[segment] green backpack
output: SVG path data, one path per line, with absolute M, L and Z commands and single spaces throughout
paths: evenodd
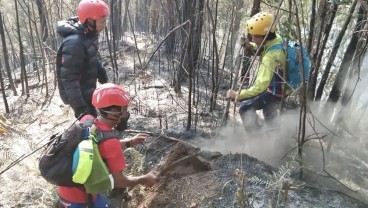
M 93 119 L 88 119 L 83 123 L 75 122 L 74 124 L 61 134 L 55 135 L 51 137 L 46 149 L 41 156 L 39 163 L 39 169 L 43 177 L 49 182 L 55 185 L 72 187 L 81 186 L 85 186 L 87 193 L 97 193 L 112 189 L 113 180 L 105 164 L 102 159 L 98 149 L 98 143 L 110 139 L 118 137 L 114 130 L 106 131 L 97 130 L 93 124 Z
M 106 140 L 106 138 L 102 140 L 100 136 L 96 135 L 97 129 L 95 125 L 92 125 L 90 132 L 89 139 L 81 142 L 75 152 L 73 158 L 73 182 L 83 184 L 87 193 L 92 194 L 101 193 L 110 190 L 112 190 L 114 186 L 114 182 L 113 178 L 101 157 L 98 147 L 98 143 Z

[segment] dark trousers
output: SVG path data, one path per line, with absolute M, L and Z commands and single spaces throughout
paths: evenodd
M 74 112 L 75 118 L 77 118 L 82 114 L 84 115 L 89 114 L 95 116 L 93 117 L 97 117 L 97 112 L 94 106 L 90 103 L 86 103 L 86 107 L 76 108 L 72 107 L 72 108 Z
M 265 119 L 265 123 L 270 121 L 277 116 L 277 108 L 278 110 L 280 104 L 281 98 L 274 96 L 272 93 L 266 92 L 263 93 L 255 97 L 245 100 L 239 102 L 239 112 L 243 122 L 244 128 L 245 126 L 246 131 L 251 131 L 255 130 L 259 128 L 258 117 L 256 113 L 256 110 L 263 110 L 263 114 Z

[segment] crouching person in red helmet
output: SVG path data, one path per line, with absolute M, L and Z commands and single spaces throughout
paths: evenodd
M 139 176 L 127 176 L 122 173 L 126 166 L 126 165 L 122 149 L 123 148 L 142 143 L 146 139 L 148 135 L 144 134 L 138 134 L 133 139 L 126 141 L 122 141 L 116 138 L 105 140 L 97 145 L 102 159 L 107 167 L 112 176 L 114 183 L 114 187 L 131 187 L 140 184 L 150 187 L 154 185 L 157 182 L 158 178 L 155 174 L 151 172 L 147 174 Z M 92 103 L 99 115 L 94 121 L 95 126 L 102 131 L 107 131 L 112 130 L 114 126 L 118 124 L 124 116 L 130 103 L 130 99 L 128 93 L 121 86 L 110 83 L 106 83 L 97 88 L 94 92 L 92 98 Z M 84 187 L 70 187 L 58 186 L 58 191 L 60 198 L 60 207 L 71 208 L 90 208 L 92 203 L 93 208 L 114 207 L 100 194 L 93 195 L 92 197 L 87 194 Z M 80 121 L 82 122 L 87 119 L 91 118 L 91 115 L 84 115 Z

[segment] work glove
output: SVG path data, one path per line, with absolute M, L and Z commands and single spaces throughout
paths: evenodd
M 74 112 L 75 118 L 79 119 L 83 117 L 84 114 L 85 116 L 88 112 L 87 107 L 85 106 L 79 106 L 81 107 L 73 108 Z
M 102 84 L 106 83 L 108 82 L 108 78 L 106 70 L 101 65 L 101 68 L 98 68 L 98 82 Z
M 106 70 L 103 65 L 101 61 L 100 53 L 99 55 L 98 53 L 97 69 L 98 74 L 97 75 L 98 82 L 101 84 L 107 83 L 108 82 L 108 78 Z
M 241 46 L 246 48 L 247 49 L 251 49 L 251 45 L 249 39 L 248 38 L 244 36 L 245 37 L 242 37 L 240 38 L 239 43 Z
M 116 125 L 115 130 L 122 132 L 128 128 L 128 121 L 130 117 L 130 113 L 128 112 L 127 111 L 125 115 L 122 119 L 121 122 Z
M 231 90 L 231 89 L 227 91 L 226 95 L 226 99 L 231 99 L 229 100 L 234 101 L 236 102 L 237 100 L 238 92 L 234 90 Z

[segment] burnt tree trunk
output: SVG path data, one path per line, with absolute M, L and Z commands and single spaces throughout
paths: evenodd
M 180 91 L 181 93 L 181 81 L 183 80 L 185 71 L 187 71 L 188 65 L 186 65 L 188 62 L 188 53 L 191 53 L 191 51 L 188 51 L 187 42 L 189 41 L 188 36 L 188 31 L 191 29 L 187 26 L 192 24 L 188 24 L 185 28 L 185 30 L 181 30 L 180 35 L 181 36 L 180 43 L 180 62 L 177 68 L 177 70 L 176 77 L 174 81 L 175 85 L 175 92 L 179 93 Z M 193 14 L 193 7 L 195 0 L 183 0 L 182 2 L 181 19 L 181 23 L 185 23 L 188 19 L 190 21 Z
M 212 40 L 212 67 L 211 65 L 212 73 L 211 77 L 212 81 L 212 85 L 210 101 L 210 113 L 214 110 L 216 103 L 215 95 L 216 85 L 218 83 L 219 75 L 219 58 L 217 42 L 216 38 L 217 20 L 218 4 L 218 0 L 216 0 L 215 3 L 215 9 L 214 7 L 215 12 L 213 16 L 209 4 L 208 0 L 207 3 L 207 7 L 210 18 L 210 23 L 212 26 L 211 36 Z
M 44 83 L 45 84 L 41 87 L 45 86 L 46 91 L 45 95 L 47 98 L 49 94 L 48 83 L 47 73 L 45 64 L 46 58 L 46 56 L 42 39 L 42 37 L 37 28 L 38 28 L 36 21 L 32 21 L 32 22 L 34 26 L 34 31 L 36 34 L 36 36 L 39 48 L 40 53 L 42 58 L 39 60 L 41 60 L 42 74 L 42 83 Z M 35 16 L 35 9 L 33 4 L 31 4 L 32 6 L 32 10 L 34 18 Z M 56 76 L 55 79 L 56 81 Z
M 366 23 L 367 15 L 366 13 L 363 19 L 363 25 L 362 30 L 358 33 L 359 37 L 356 50 L 355 51 L 353 55 L 351 67 L 348 68 L 348 77 L 346 78 L 346 82 L 344 86 L 342 94 L 341 101 L 342 106 L 354 105 L 355 103 L 351 102 L 354 93 L 359 82 L 361 82 L 361 76 L 362 65 L 364 62 L 364 57 L 366 56 L 367 52 L 368 43 L 367 40 L 367 35 L 366 31 L 368 30 L 368 24 Z
M 24 54 L 23 44 L 22 42 L 20 30 L 19 18 L 18 5 L 17 0 L 14 0 L 16 13 L 16 21 L 17 33 L 19 45 L 19 53 L 21 68 L 21 75 L 22 91 L 22 95 L 25 95 L 29 96 L 29 91 L 27 74 L 25 65 Z
M 118 44 L 115 42 L 118 41 L 121 39 L 122 35 L 122 23 L 121 18 L 122 10 L 121 12 L 122 5 L 122 1 L 120 0 L 111 0 L 110 3 L 110 9 L 111 13 L 110 15 L 111 21 L 110 19 L 111 25 L 111 33 L 114 38 L 116 41 L 113 41 L 114 48 L 117 48 L 114 46 Z
M 351 5 L 349 12 L 343 26 L 342 27 L 339 34 L 338 35 L 333 46 L 331 54 L 329 58 L 325 69 L 322 76 L 319 86 L 318 86 L 315 99 L 320 100 L 322 96 L 326 83 L 332 67 L 333 62 L 334 62 L 343 37 L 344 36 L 348 26 L 351 21 L 351 18 L 356 7 L 357 3 L 358 0 L 354 0 L 354 1 Z
M 0 73 L 0 84 L 3 100 L 6 113 L 10 113 L 10 111 L 6 96 L 5 90 L 5 86 L 3 76 L 1 70 Z M 2 65 L 0 60 L 0 66 Z M 3 33 L 2 30 L 1 33 Z
M 176 39 L 176 33 L 172 33 L 167 39 L 165 43 L 165 49 L 164 51 L 166 55 L 171 54 L 174 52 Z M 174 18 L 168 18 L 166 22 L 165 20 L 166 25 L 166 29 L 169 31 L 173 29 L 175 24 L 175 22 Z M 174 11 L 174 6 L 172 1 L 171 0 L 167 0 L 165 6 L 166 4 L 166 11 Z
M 121 15 L 118 15 L 122 12 L 115 8 L 119 3 L 115 0 L 111 0 L 110 3 L 110 7 L 111 15 L 110 13 L 111 19 L 111 31 L 112 37 L 111 41 L 108 41 L 108 44 L 112 44 L 109 46 L 110 54 L 110 58 L 112 55 L 112 59 L 111 57 L 113 71 L 115 71 L 118 76 L 117 56 L 117 52 L 119 43 L 118 42 L 117 37 L 121 37 L 121 21 L 120 19 Z M 108 33 L 106 33 L 107 37 L 108 39 Z M 117 80 L 114 81 L 119 81 L 117 76 Z M 116 15 L 115 12 L 119 12 Z
M 188 101 L 188 110 L 187 125 L 186 129 L 189 130 L 190 130 L 191 126 L 192 116 L 192 99 L 193 79 L 193 60 L 191 49 L 192 51 L 192 26 L 191 22 L 189 22 L 188 27 L 187 49 L 187 55 L 186 62 L 188 63 L 184 64 L 187 66 L 189 83 L 188 84 L 189 88 Z
M 242 65 L 240 78 L 243 83 L 249 81 L 249 77 L 250 75 L 248 72 L 250 66 L 250 62 L 249 59 L 253 54 L 254 53 L 250 50 L 243 50 L 243 54 Z M 253 0 L 253 3 L 251 13 L 251 17 L 260 12 L 260 8 L 261 0 Z M 251 41 L 252 39 L 250 34 L 249 33 L 247 38 Z M 238 80 L 234 80 L 235 82 Z
M 317 58 L 321 47 L 315 47 L 311 54 L 312 54 L 311 61 L 312 63 L 310 75 L 308 87 L 308 97 L 310 100 L 314 100 L 315 94 L 315 89 L 316 89 L 318 73 Z M 318 13 L 319 16 L 318 23 L 316 23 L 315 28 L 319 27 L 318 30 L 319 31 L 315 41 L 317 46 L 321 46 L 322 37 L 323 29 L 325 24 L 327 9 L 327 2 L 326 0 L 322 0 L 320 3 Z
M 122 23 L 122 27 L 121 31 L 123 35 L 127 30 L 128 32 L 128 12 L 130 1 L 131 0 L 125 0 L 124 14 Z
M 13 51 L 9 54 L 9 59 L 10 59 L 9 64 L 9 65 L 12 64 L 13 66 L 13 71 L 12 69 L 13 76 L 13 80 L 17 80 L 17 76 L 16 75 L 15 70 L 17 67 L 18 62 L 19 64 L 19 59 L 16 52 L 15 47 L 12 41 L 9 30 L 5 26 L 5 19 L 3 18 L 4 33 L 5 31 L 7 36 L 10 44 L 11 50 L 9 51 Z M 14 84 L 17 89 L 18 85 L 16 81 L 14 81 Z M 8 22 L 10 25 L 9 21 Z M 10 58 L 11 57 L 11 60 Z
M 316 10 L 316 0 L 312 0 L 311 13 L 310 26 L 308 36 L 307 49 L 307 53 L 310 54 L 311 54 L 313 45 L 314 36 L 315 28 Z
M 53 2 L 47 1 L 48 3 L 46 4 L 44 0 L 44 11 L 47 22 L 47 27 L 50 28 L 51 28 L 49 31 L 48 40 L 47 40 L 49 45 L 52 50 L 49 50 L 47 54 L 47 58 L 52 57 L 52 53 L 53 51 L 57 51 L 58 47 L 57 41 L 57 37 L 56 30 L 52 29 L 53 28 L 53 25 L 55 25 L 57 20 L 60 20 L 54 15 L 53 6 L 54 6 Z
M 27 7 L 27 11 L 29 15 L 28 22 L 28 23 L 30 30 L 30 40 L 32 48 L 33 56 L 34 56 L 33 65 L 34 69 L 32 69 L 37 71 L 37 77 L 39 82 L 41 82 L 40 74 L 39 69 L 37 58 L 38 57 L 37 55 L 33 33 L 31 19 L 31 13 L 30 9 L 28 5 L 26 5 Z
M 8 52 L 5 36 L 4 27 L 5 27 L 4 24 L 2 14 L 0 10 L 0 30 L 1 40 L 2 44 L 3 54 L 5 65 L 6 70 L 9 81 L 10 86 L 13 92 L 13 95 L 16 96 L 17 96 L 17 93 L 14 81 L 12 77 L 10 68 Z M 4 89 L 3 85 L 2 88 L 3 89 Z
M 42 41 L 45 42 L 47 41 L 49 32 L 48 33 L 47 20 L 43 5 L 43 0 L 36 0 L 36 3 L 40 20 L 41 27 L 42 33 Z
M 333 102 L 337 102 L 341 96 L 342 92 L 342 88 L 346 80 L 349 69 L 349 67 L 353 61 L 355 50 L 358 48 L 359 32 L 363 27 L 364 23 L 363 20 L 365 19 L 364 16 L 364 7 L 360 6 L 357 17 L 357 20 L 354 31 L 352 34 L 352 38 L 351 38 L 344 55 L 339 69 L 335 80 L 330 93 L 329 96 L 328 101 Z
M 192 43 L 192 47 L 191 51 L 192 55 L 193 70 L 195 70 L 192 74 L 194 75 L 198 69 L 198 65 L 200 60 L 201 48 L 201 44 L 202 40 L 201 36 L 202 34 L 203 20 L 204 0 L 196 0 L 194 17 L 192 19 L 194 24 L 191 25 L 193 25 L 191 29 L 192 35 L 193 37 L 191 41 Z M 196 87 L 195 89 L 196 83 L 196 77 L 191 80 L 193 83 L 193 96 L 192 101 L 193 105 L 196 105 Z
M 309 81 L 309 98 L 314 101 L 317 83 L 317 79 L 321 64 L 324 53 L 329 36 L 332 26 L 332 24 L 335 18 L 338 6 L 337 4 L 332 4 L 326 0 L 320 3 L 324 6 L 320 7 L 322 8 L 319 12 L 321 16 L 320 31 L 318 38 L 317 45 L 321 47 L 316 47 L 316 51 L 313 55 L 312 63 L 314 63 L 314 67 L 312 64 L 313 73 L 311 73 L 311 77 Z M 325 21 L 328 17 L 328 21 L 325 25 Z
M 230 37 L 231 42 L 230 47 L 231 47 L 230 51 L 233 52 L 235 47 L 234 47 L 238 41 L 236 35 L 237 37 L 238 33 L 241 23 L 241 19 L 242 21 L 243 15 L 244 1 L 237 1 L 235 5 L 234 18 L 233 22 L 234 21 L 231 33 L 231 39 Z
M 194 66 L 194 68 L 196 68 L 199 58 L 201 47 L 201 43 L 202 39 L 201 38 L 203 22 L 203 18 L 204 0 L 196 0 L 195 12 L 196 10 L 195 18 L 191 18 L 193 19 L 195 24 L 191 24 L 194 26 L 192 28 L 193 30 L 192 52 L 193 54 L 192 57 L 194 59 L 192 59 Z

